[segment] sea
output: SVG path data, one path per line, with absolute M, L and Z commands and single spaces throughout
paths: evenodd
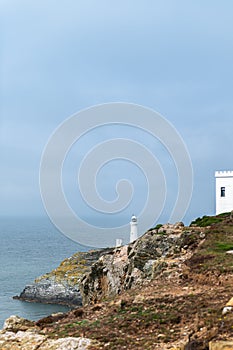
M 17 315 L 32 320 L 37 320 L 52 313 L 68 311 L 70 308 L 65 306 L 36 303 L 32 303 L 15 300 L 12 297 L 20 294 L 25 285 L 33 282 L 35 278 L 48 272 L 57 267 L 61 261 L 78 251 L 84 251 L 89 249 L 74 242 L 59 232 L 47 217 L 33 218 L 15 218 L 5 217 L 0 219 L 0 314 L 0 328 L 2 328 L 5 319 L 12 315 Z

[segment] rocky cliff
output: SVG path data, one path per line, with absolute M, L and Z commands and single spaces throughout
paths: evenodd
M 154 277 L 157 270 L 164 268 L 167 263 L 165 260 L 170 257 L 180 256 L 182 258 L 186 251 L 197 246 L 199 242 L 203 239 L 203 230 L 197 227 L 185 228 L 182 223 L 178 223 L 174 225 L 167 224 L 162 226 L 158 229 L 152 229 L 147 232 L 141 237 L 133 243 L 115 249 L 108 253 L 104 254 L 91 266 L 90 271 L 85 274 L 80 280 L 79 286 L 82 296 L 83 304 L 95 303 L 102 300 L 107 297 L 113 297 L 116 295 L 121 294 L 123 290 L 129 289 L 143 282 L 143 280 Z

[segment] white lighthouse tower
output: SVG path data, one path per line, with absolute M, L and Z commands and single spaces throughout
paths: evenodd
M 131 219 L 130 226 L 130 243 L 134 241 L 138 238 L 137 222 L 137 218 L 134 214 Z

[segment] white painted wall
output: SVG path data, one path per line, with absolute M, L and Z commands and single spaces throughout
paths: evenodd
M 215 172 L 216 184 L 216 215 L 221 214 L 219 213 L 229 212 L 233 210 L 233 171 L 217 171 Z M 221 187 L 225 187 L 225 197 L 221 197 Z

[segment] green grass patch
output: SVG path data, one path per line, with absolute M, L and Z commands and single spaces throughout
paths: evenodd
M 157 230 L 163 226 L 162 224 L 158 224 L 155 226 L 155 230 L 156 228 Z
M 229 250 L 233 250 L 233 243 L 220 242 L 216 242 L 216 251 L 221 252 L 225 252 Z
M 201 219 L 200 217 L 195 220 L 191 222 L 190 226 L 192 225 L 196 225 L 200 227 L 203 227 L 210 226 L 217 223 L 222 222 L 224 219 L 226 214 L 222 215 L 216 216 L 203 216 Z
M 157 230 L 163 226 L 162 224 L 157 224 L 156 226 L 149 229 L 148 231 Z

